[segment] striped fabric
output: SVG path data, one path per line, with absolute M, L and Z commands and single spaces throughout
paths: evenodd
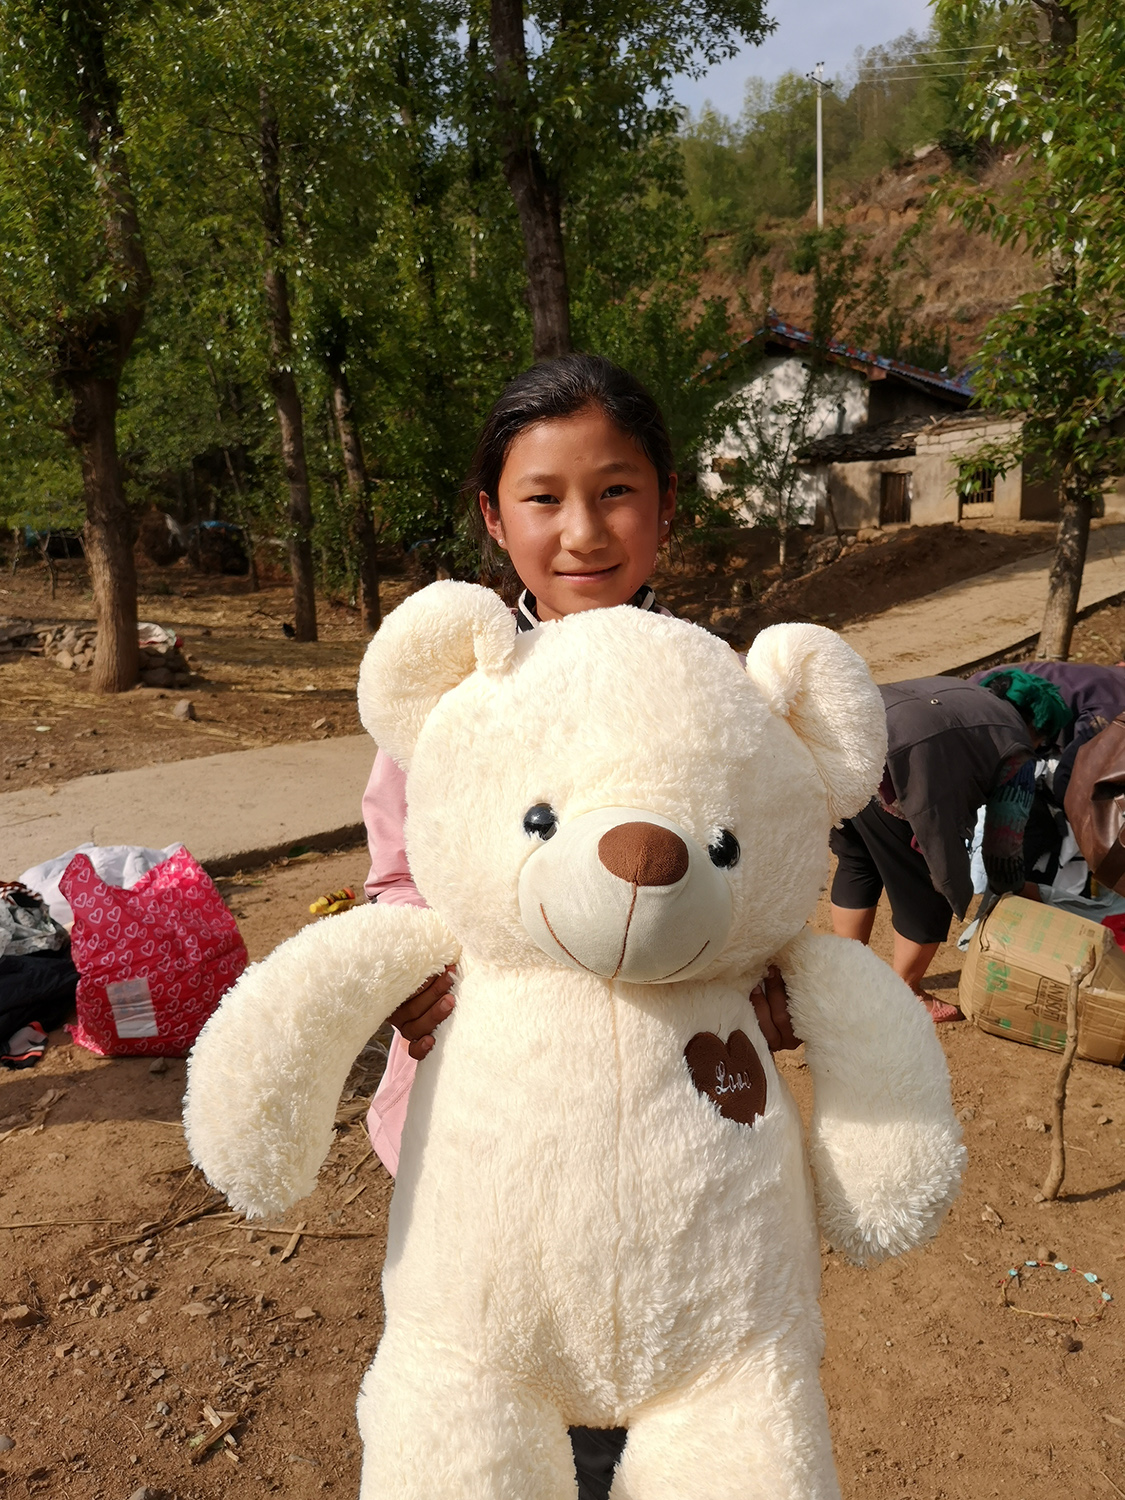
M 525 632 L 535 629 L 540 622 L 537 612 L 537 600 L 526 588 L 520 595 L 515 610 L 517 632 Z M 653 590 L 648 584 L 643 584 L 627 603 L 631 606 L 648 611 L 658 611 L 660 607 Z

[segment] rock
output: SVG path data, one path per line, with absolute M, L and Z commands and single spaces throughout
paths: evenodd
M 68 650 L 61 650 L 55 658 L 55 664 L 59 667 L 65 670 L 72 670 L 75 665 L 74 659 Z
M 155 1075 L 161 1075 L 167 1072 L 168 1068 L 167 1058 L 159 1057 L 152 1062 L 149 1067 L 150 1074 Z M 174 709 L 178 716 L 183 717 L 177 713 L 180 705 L 176 705 L 176 709 Z
M 139 1247 L 133 1251 L 132 1258 L 134 1263 L 140 1265 L 145 1264 L 152 1259 L 155 1253 L 154 1247 L 150 1244 Z
M 16 1445 L 14 1440 L 9 1436 L 5 1434 L 0 1434 L 0 1453 L 6 1453 L 12 1451 Z
M 0 1315 L 1 1320 L 17 1328 L 26 1328 L 35 1326 L 40 1320 L 39 1314 L 25 1304 L 17 1304 L 5 1308 Z
M 1107 1115 L 1102 1115 L 1097 1118 L 1097 1125 L 1102 1126 L 1112 1123 L 1112 1119 Z
M 175 703 L 172 711 L 174 716 L 179 719 L 189 721 L 196 721 L 198 716 L 193 702 L 189 699 L 182 699 Z
M 1031 1131 L 1039 1133 L 1046 1133 L 1049 1127 L 1045 1122 L 1033 1115 L 1028 1115 L 1025 1119 L 1025 1128 Z
M 147 687 L 169 687 L 174 685 L 173 673 L 166 667 L 145 668 L 141 673 L 141 679 Z
M 996 1210 L 986 1203 L 981 1213 L 981 1220 L 996 1227 L 1002 1227 L 1004 1222 L 1002 1218 Z
M 306 1321 L 314 1319 L 318 1316 L 315 1310 L 308 1306 L 304 1306 L 297 1309 L 293 1314 L 294 1320 Z
M 213 1316 L 220 1310 L 216 1304 L 202 1302 L 191 1302 L 180 1310 L 190 1318 L 207 1317 Z
M 1048 1247 L 1044 1246 L 1039 1246 L 1036 1251 L 1036 1260 L 1043 1262 L 1049 1262 L 1054 1261 L 1055 1257 Z
M 141 1486 L 132 1492 L 127 1500 L 157 1500 L 157 1491 L 153 1490 L 146 1486 Z
M 976 1114 L 975 1109 L 970 1106 L 959 1112 L 958 1119 L 964 1123 L 970 1122 L 974 1120 Z

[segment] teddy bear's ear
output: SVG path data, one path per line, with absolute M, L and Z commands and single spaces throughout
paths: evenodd
M 783 624 L 767 628 L 757 635 L 747 656 L 746 669 L 775 715 L 785 718 L 812 755 L 828 794 L 829 811 L 834 821 L 859 813 L 876 791 L 886 757 L 887 741 L 885 707 L 865 661 L 834 632 L 811 624 Z
M 480 586 L 454 581 L 440 581 L 412 595 L 390 614 L 368 646 L 360 669 L 358 695 L 360 718 L 371 737 L 405 769 L 423 725 L 440 698 L 476 670 L 497 677 L 510 668 L 514 653 L 516 632 L 512 614 L 495 593 Z

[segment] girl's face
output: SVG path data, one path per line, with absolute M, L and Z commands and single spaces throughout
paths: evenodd
M 484 492 L 478 498 L 489 535 L 508 552 L 519 578 L 535 597 L 540 620 L 552 620 L 587 609 L 625 604 L 653 571 L 659 546 L 668 536 L 675 508 L 676 476 L 671 474 L 667 490 L 662 495 L 655 467 L 631 438 L 596 407 L 588 407 L 567 418 L 539 423 L 521 432 L 511 444 L 498 485 L 499 507 L 492 509 Z

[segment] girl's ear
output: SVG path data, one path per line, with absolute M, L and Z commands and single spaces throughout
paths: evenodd
M 464 582 L 440 581 L 412 595 L 392 612 L 369 644 L 360 669 L 358 699 L 361 721 L 376 743 L 406 770 L 422 726 L 441 697 L 475 671 L 498 677 L 509 669 L 514 655 L 516 632 L 511 613 L 493 591 Z
M 783 624 L 767 628 L 757 635 L 747 656 L 746 669 L 776 716 L 785 719 L 812 755 L 827 792 L 829 812 L 834 822 L 858 813 L 874 795 L 882 774 L 887 748 L 886 716 L 883 701 L 864 660 L 833 631 L 810 624 Z

